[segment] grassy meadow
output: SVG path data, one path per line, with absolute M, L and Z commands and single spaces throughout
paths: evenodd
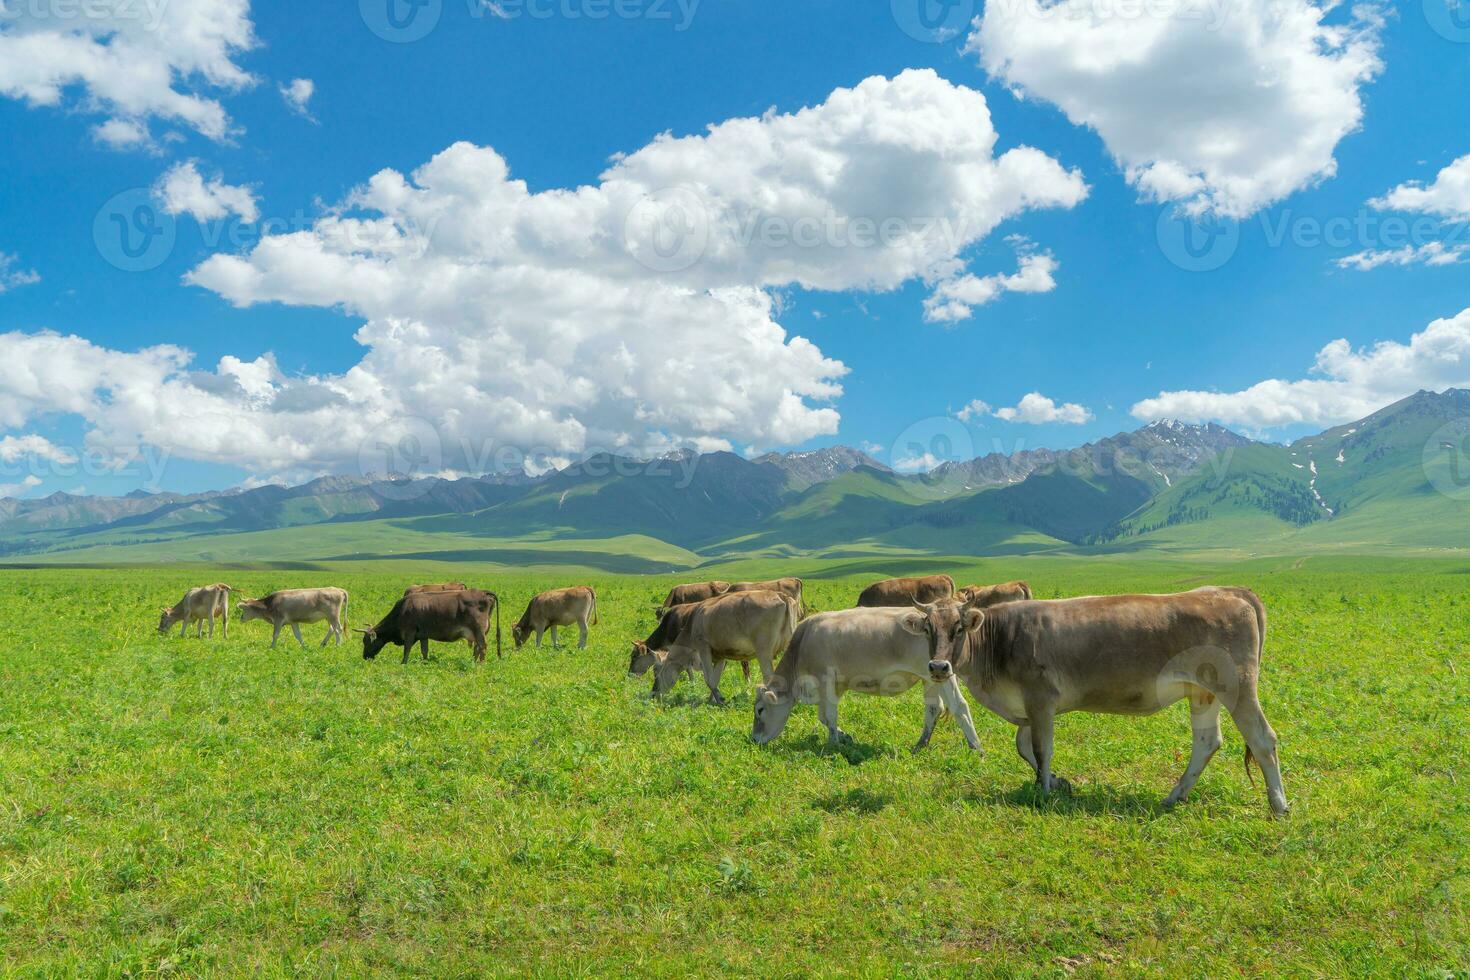
M 705 706 L 702 681 L 682 684 L 665 704 L 625 676 L 629 643 L 653 627 L 652 606 L 676 578 L 403 563 L 286 569 L 171 567 L 0 571 L 0 618 L 8 644 L 0 666 L 0 970 L 12 975 L 372 974 L 816 974 L 1464 976 L 1470 969 L 1470 776 L 1463 767 L 1470 726 L 1470 567 L 1465 560 L 1279 559 L 1213 567 L 1184 561 L 1036 559 L 907 563 L 974 582 L 1026 577 L 1040 596 L 1185 589 L 1208 582 L 1255 587 L 1271 613 L 1260 699 L 1277 732 L 1292 815 L 1271 820 L 1263 789 L 1247 782 L 1235 729 L 1187 802 L 1170 813 L 1157 806 L 1187 762 L 1190 730 L 1183 704 L 1148 719 L 1067 715 L 1058 722 L 1056 770 L 1074 784 L 1072 795 L 1039 799 L 1004 722 L 975 707 L 984 754 L 970 753 L 948 719 L 925 754 L 909 754 L 922 722 L 921 696 L 843 699 L 842 724 L 855 741 L 830 751 L 812 706 L 798 707 L 784 736 L 763 749 L 748 742 L 752 703 L 736 669 L 725 672 L 726 709 Z M 407 583 L 461 576 L 504 597 L 506 658 L 473 665 L 466 645 L 434 645 L 431 661 L 400 665 L 393 650 L 364 663 L 357 641 L 320 651 L 321 625 L 270 652 L 268 625 L 233 623 L 229 641 L 157 636 L 158 609 L 193 584 L 224 580 L 247 592 L 330 583 L 351 590 L 351 625 L 375 622 Z M 587 650 L 510 649 L 509 624 L 535 590 L 582 582 L 598 588 L 600 619 Z M 846 607 L 873 577 L 847 565 L 794 562 L 717 568 L 719 578 L 801 573 L 816 608 Z

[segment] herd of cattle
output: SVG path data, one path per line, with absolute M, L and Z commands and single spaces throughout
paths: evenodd
M 753 741 L 763 745 L 780 735 L 796 703 L 815 703 L 832 745 L 847 737 L 838 726 L 838 702 L 846 691 L 890 697 L 924 684 L 924 722 L 915 752 L 926 746 L 940 717 L 951 713 L 972 750 L 981 748 L 964 693 L 1016 727 L 1016 749 L 1045 793 L 1066 783 L 1052 773 L 1054 718 L 1069 711 L 1143 716 L 1188 699 L 1193 737 L 1189 765 L 1165 800 L 1166 807 L 1184 799 L 1221 745 L 1220 711 L 1228 710 L 1246 742 L 1246 772 L 1254 760 L 1264 774 L 1270 807 L 1278 814 L 1287 812 L 1274 735 L 1256 696 L 1267 616 L 1260 599 L 1247 588 L 1207 587 L 1172 595 L 1127 595 L 1035 600 L 1026 582 L 959 588 L 948 574 L 880 581 L 862 591 L 856 608 L 808 614 L 800 578 L 740 583 L 714 581 L 673 587 L 657 610 L 658 624 L 647 640 L 633 642 L 628 674 L 636 678 L 653 671 L 653 692 L 662 697 L 683 678 L 701 672 L 714 703 L 723 704 L 719 684 L 726 662 L 738 662 L 748 680 L 753 659 L 763 674 L 754 699 Z M 426 659 L 429 642 L 469 641 L 478 662 L 485 659 L 492 614 L 497 654 L 501 654 L 499 599 L 494 593 L 449 582 L 410 587 L 376 626 L 360 630 L 366 660 L 390 644 L 402 647 L 404 664 L 416 643 Z M 273 624 L 272 648 L 287 625 L 303 647 L 300 624 L 327 622 L 323 646 L 334 638 L 340 645 L 347 623 L 348 593 L 335 587 L 280 591 L 236 604 L 242 621 L 263 620 Z M 589 625 L 597 625 L 597 594 L 588 586 L 547 591 L 533 598 L 512 630 L 516 648 L 548 631 L 558 647 L 557 627 L 579 627 L 579 648 L 586 648 Z M 227 638 L 230 586 L 217 584 L 190 590 L 176 606 L 162 610 L 159 632 L 198 623 L 197 636 L 221 618 Z

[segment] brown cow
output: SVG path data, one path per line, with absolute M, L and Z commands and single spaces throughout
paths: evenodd
M 972 585 L 956 590 L 954 597 L 961 602 L 974 608 L 986 608 L 1006 602 L 1033 600 L 1033 594 L 1028 584 L 1022 580 L 988 586 Z
M 661 617 L 658 625 L 645 641 L 634 641 L 627 675 L 634 679 L 641 677 L 658 663 L 658 654 L 665 653 L 679 633 L 686 628 L 695 609 L 701 606 L 700 601 L 675 605 L 666 610 Z M 750 665 L 748 660 L 728 657 L 717 651 L 715 656 L 721 659 L 737 659 L 741 666 L 745 680 L 750 680 Z
M 775 580 L 752 582 L 741 582 L 729 584 L 728 593 L 737 593 L 755 591 L 770 591 L 789 596 L 797 601 L 799 616 L 805 617 L 806 613 L 803 595 L 803 582 L 800 578 L 788 577 Z
M 273 624 L 271 648 L 275 649 L 281 630 L 288 625 L 301 646 L 306 647 L 300 632 L 300 624 L 325 621 L 329 629 L 322 642 L 323 648 L 334 636 L 339 646 L 342 641 L 349 597 L 346 590 L 332 587 L 306 589 L 280 590 L 259 599 L 247 599 L 236 604 L 242 621 L 265 620 Z
M 577 625 L 580 632 L 578 650 L 587 646 L 588 626 L 598 624 L 595 592 L 591 587 L 578 586 L 544 592 L 531 600 L 521 618 L 513 625 L 512 630 L 516 649 L 520 648 L 534 631 L 537 648 L 541 645 L 542 634 L 550 628 L 553 648 L 559 649 L 557 630 L 559 626 Z
M 385 645 L 396 644 L 403 647 L 403 663 L 407 664 L 412 645 L 420 644 L 422 658 L 427 661 L 429 641 L 448 642 L 465 639 L 471 643 L 475 662 L 485 661 L 490 612 L 494 609 L 497 615 L 497 656 L 501 656 L 498 616 L 498 598 L 492 593 L 479 590 L 441 590 L 411 593 L 400 599 L 387 616 L 372 628 L 356 630 L 363 635 L 363 659 L 374 659 Z
M 1220 708 L 1228 710 L 1246 742 L 1246 766 L 1254 758 L 1264 773 L 1271 808 L 1282 815 L 1289 807 L 1281 781 L 1276 736 L 1258 703 L 1257 690 L 1267 615 L 1257 595 L 1245 588 L 1208 587 L 1173 595 L 1126 595 L 1006 603 L 984 610 L 949 602 L 921 606 L 931 650 L 930 677 L 937 683 L 957 674 L 978 701 L 1017 727 L 1017 751 L 1034 770 L 1041 791 L 1050 792 L 1060 781 L 1051 773 L 1054 717 L 1070 711 L 1146 716 L 1185 698 L 1190 705 L 1193 740 L 1191 761 L 1163 805 L 1170 807 L 1186 797 L 1221 743 Z
M 955 591 L 955 584 L 952 576 L 941 574 L 922 577 L 895 578 L 877 582 L 862 591 L 857 602 L 857 607 L 888 607 L 909 606 L 915 602 L 931 603 L 952 597 Z
M 663 611 L 678 605 L 693 603 L 724 594 L 731 589 L 730 583 L 721 581 L 712 581 L 708 582 L 679 585 L 672 588 L 659 609 L 661 616 Z
M 222 617 L 224 638 L 228 639 L 229 608 L 228 603 L 231 587 L 221 582 L 211 585 L 189 589 L 181 600 L 172 607 L 162 607 L 158 629 L 159 634 L 167 633 L 173 624 L 182 623 L 180 637 L 185 636 L 188 628 L 194 621 L 198 623 L 196 637 L 202 637 L 206 619 L 209 626 L 209 634 L 212 639 L 215 616 Z
M 671 690 L 681 674 L 696 666 L 702 669 L 714 704 L 724 703 L 718 688 L 726 660 L 759 660 L 764 680 L 772 677 L 775 658 L 785 649 L 799 620 L 797 600 L 788 595 L 766 590 L 720 596 L 695 604 L 684 627 L 670 639 L 667 653 L 655 653 L 656 665 L 653 693 L 659 697 Z

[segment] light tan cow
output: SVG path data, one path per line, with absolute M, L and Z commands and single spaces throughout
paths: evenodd
M 1023 580 L 994 585 L 971 585 L 957 590 L 954 595 L 955 599 L 974 608 L 985 608 L 1005 602 L 1032 600 L 1033 595 L 1029 585 Z
M 754 591 L 772 591 L 792 597 L 797 602 L 799 616 L 805 617 L 806 613 L 803 595 L 803 581 L 799 578 L 791 577 L 774 580 L 755 582 L 741 582 L 733 583 L 728 586 L 727 593 L 736 593 Z
M 872 607 L 819 613 L 799 624 L 773 678 L 757 690 L 751 739 L 763 745 L 781 734 L 796 703 L 817 703 L 819 718 L 829 731 L 829 744 L 835 745 L 848 736 L 838 726 L 838 701 L 847 691 L 880 696 L 896 696 L 920 683 L 924 685 L 925 714 L 923 732 L 913 751 L 918 752 L 929 743 L 936 723 L 946 710 L 955 717 L 971 750 L 981 750 L 968 705 L 954 677 L 936 683 L 929 676 L 930 651 L 923 614 L 912 608 Z
M 534 631 L 536 647 L 540 649 L 543 632 L 550 629 L 553 649 L 559 649 L 557 627 L 576 625 L 579 629 L 578 650 L 587 646 L 588 625 L 597 625 L 598 621 L 595 590 L 587 586 L 577 586 L 544 592 L 531 600 L 522 616 L 512 627 L 515 649 L 521 648 Z
M 339 646 L 342 641 L 347 621 L 346 616 L 349 596 L 346 590 L 332 587 L 275 591 L 260 599 L 242 601 L 236 605 L 242 622 L 257 620 L 270 621 L 273 626 L 271 648 L 275 649 L 281 630 L 288 625 L 301 646 L 305 648 L 299 625 L 325 621 L 329 630 L 320 645 L 324 648 L 334 636 Z
M 713 704 L 724 704 L 719 685 L 726 661 L 758 660 L 765 679 L 773 675 L 775 658 L 786 648 L 800 619 L 798 601 L 790 595 L 766 590 L 723 595 L 701 602 L 694 607 L 686 623 L 670 641 L 666 651 L 654 652 L 656 660 L 653 693 L 660 697 L 674 687 L 683 671 L 698 667 L 704 674 Z
M 158 630 L 160 634 L 167 633 L 173 624 L 182 623 L 180 637 L 184 637 L 190 624 L 198 622 L 196 636 L 202 637 L 206 620 L 209 627 L 209 637 L 213 636 L 215 616 L 222 618 L 224 639 L 228 639 L 229 608 L 229 594 L 233 589 L 222 582 L 211 585 L 189 589 L 181 600 L 172 607 L 162 607 Z
M 909 608 L 914 601 L 933 602 L 953 597 L 955 585 L 952 576 L 941 574 L 923 577 L 896 578 L 880 581 L 864 589 L 857 602 L 857 607 L 898 607 Z
M 1282 784 L 1277 753 L 1277 739 L 1260 706 L 1257 693 L 1266 621 L 1264 606 L 1254 593 L 1244 588 L 1208 587 L 1173 595 L 1129 595 L 1005 603 L 983 610 L 945 602 L 921 608 L 932 647 L 931 678 L 940 681 L 957 675 L 979 702 L 1017 727 L 1017 751 L 1032 768 L 1043 793 L 1065 783 L 1052 774 L 1054 716 L 1071 711 L 1145 716 L 1186 698 L 1190 705 L 1193 742 L 1189 765 L 1163 804 L 1170 807 L 1186 797 L 1221 744 L 1220 708 L 1228 710 L 1246 742 L 1246 767 L 1253 758 L 1264 772 L 1270 806 L 1280 815 L 1289 808 Z

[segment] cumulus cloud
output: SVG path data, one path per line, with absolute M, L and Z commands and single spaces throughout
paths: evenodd
M 400 419 L 425 421 L 444 445 L 444 467 L 475 467 L 461 447 L 506 444 L 571 455 L 591 447 L 650 453 L 677 446 L 789 445 L 836 432 L 843 365 L 780 326 L 779 290 L 796 285 L 815 290 L 889 290 L 916 279 L 939 285 L 966 276 L 961 254 L 1004 221 L 1033 208 L 1074 206 L 1088 191 L 1080 175 L 1031 147 L 995 154 L 996 136 L 984 97 L 925 70 L 871 79 L 800 112 L 726 121 L 692 137 L 665 136 L 611 162 L 596 185 L 532 193 L 494 150 L 460 142 L 411 173 L 382 170 L 308 229 L 267 238 L 245 255 L 215 255 L 187 277 L 239 306 L 270 302 L 338 308 L 365 320 L 354 336 L 367 350 L 360 363 L 342 375 L 289 380 L 257 360 L 254 376 L 232 363 L 190 374 L 178 351 L 92 352 L 89 357 L 143 357 L 171 394 L 198 409 L 228 414 L 234 458 L 255 468 L 351 465 L 355 435 L 379 437 Z M 170 440 L 169 430 L 137 412 L 116 423 L 104 398 L 93 409 L 99 430 Z M 304 419 L 282 411 L 281 404 L 305 401 Z M 175 450 L 206 457 L 210 445 Z
M 1132 414 L 1143 421 L 1168 417 L 1195 422 L 1214 421 L 1262 430 L 1294 425 L 1330 426 L 1358 419 L 1419 390 L 1470 386 L 1470 308 L 1454 317 L 1433 321 L 1421 332 L 1413 335 L 1407 343 L 1381 341 L 1366 349 L 1356 350 L 1344 339 L 1335 340 L 1320 350 L 1310 373 L 1316 376 L 1298 380 L 1268 379 L 1243 390 L 1227 393 L 1189 390 L 1166 392 L 1133 405 Z
M 1411 181 L 1394 188 L 1382 197 L 1370 202 L 1371 206 L 1384 210 L 1425 213 L 1438 216 L 1453 221 L 1470 221 L 1470 154 L 1458 159 L 1440 171 L 1435 180 L 1427 184 Z
M 108 117 L 95 132 L 100 141 L 113 146 L 134 146 L 147 141 L 147 121 L 154 118 L 186 126 L 216 141 L 229 135 L 231 122 L 220 102 L 200 90 L 234 92 L 250 86 L 254 80 L 234 59 L 256 45 L 248 0 L 169 0 L 165 3 L 124 0 L 100 0 L 90 3 L 59 5 L 31 3 L 8 3 L 0 20 L 0 94 L 35 106 L 61 107 L 68 92 L 77 91 L 83 96 L 71 107 Z
M 1460 264 L 1470 258 L 1470 243 L 1447 245 L 1443 242 L 1435 241 L 1418 246 L 1408 245 L 1395 249 L 1376 250 L 1370 249 L 1337 259 L 1336 263 L 1339 268 L 1369 271 L 1385 265 L 1408 266 L 1420 265 L 1441 266 Z
M 255 222 L 260 215 L 253 192 L 247 187 L 226 184 L 221 177 L 203 178 L 195 161 L 184 161 L 170 168 L 154 185 L 153 194 L 167 212 L 174 215 L 187 214 L 202 222 L 222 219 L 234 214 L 248 222 Z
M 295 112 L 310 119 L 309 103 L 314 94 L 315 84 L 311 79 L 303 78 L 297 78 L 288 83 L 279 86 L 279 90 L 287 105 Z
M 70 450 L 57 446 L 49 440 L 37 434 L 26 434 L 21 436 L 7 435 L 0 439 L 0 463 L 11 465 L 23 459 L 33 459 L 66 464 L 76 462 L 76 456 Z
M 16 256 L 0 252 L 0 294 L 10 289 L 39 282 L 41 278 L 34 270 L 24 270 L 15 267 L 18 260 Z
M 1054 275 L 1060 265 L 1051 254 L 1032 252 L 1029 241 L 1017 241 L 1019 268 L 1013 275 L 991 275 L 980 277 L 970 274 L 959 275 L 940 282 L 924 305 L 925 320 L 932 322 L 952 322 L 967 319 L 972 315 L 974 307 L 987 304 L 1006 292 L 1027 293 L 1046 293 L 1057 287 Z
M 1336 172 L 1336 144 L 1358 128 L 1364 113 L 1359 89 L 1382 69 L 1377 47 L 1382 18 L 1371 4 L 1357 6 L 1350 24 L 1323 23 L 1336 4 L 1297 0 L 1237 0 L 1223 6 L 1180 0 L 1146 4 L 1121 4 L 1096 0 L 1007 0 L 987 3 L 967 43 L 988 73 L 1018 94 L 1056 103 L 1074 124 L 1095 129 L 1144 199 L 1178 203 L 1191 213 L 1213 212 L 1240 219 Z
M 1033 392 L 1024 396 L 1016 407 L 1005 407 L 994 410 L 994 416 L 1004 421 L 1023 424 L 1084 424 L 1092 420 L 1093 413 L 1081 405 L 1074 403 L 1060 404 L 1038 392 Z

